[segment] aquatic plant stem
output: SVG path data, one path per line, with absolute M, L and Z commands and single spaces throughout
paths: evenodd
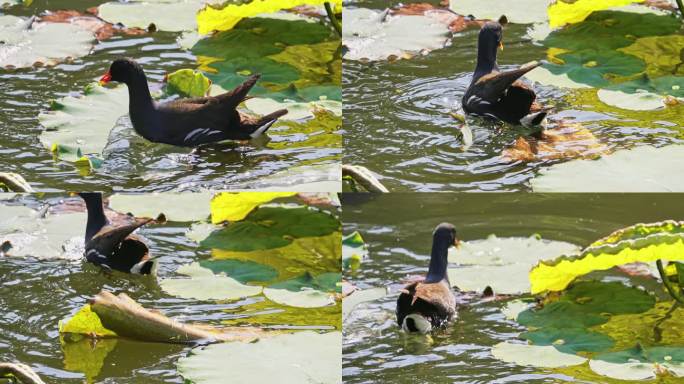
M 663 282 L 663 284 L 671 297 L 679 303 L 684 305 L 684 297 L 682 297 L 681 293 L 676 290 L 676 289 L 668 279 L 662 264 L 662 260 L 658 259 L 656 263 L 657 268 Z
M 683 0 L 676 0 L 677 5 L 679 10 L 682 15 L 683 18 L 684 16 L 684 5 L 682 1 Z
M 329 2 L 325 2 L 324 5 L 327 15 L 331 22 L 331 23 L 339 36 L 342 36 L 342 29 L 341 25 L 337 19 L 335 15 L 331 5 Z M 677 0 L 680 1 L 682 0 Z

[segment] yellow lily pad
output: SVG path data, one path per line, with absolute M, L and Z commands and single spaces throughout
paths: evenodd
M 226 221 L 232 222 L 244 219 L 249 213 L 262 204 L 267 203 L 278 198 L 288 197 L 296 195 L 296 192 L 224 192 L 215 196 L 211 201 L 211 219 L 213 224 L 217 224 Z

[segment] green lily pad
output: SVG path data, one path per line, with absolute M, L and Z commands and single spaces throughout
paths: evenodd
M 308 207 L 279 205 L 281 206 L 263 206 L 249 214 L 245 220 L 228 224 L 224 229 L 214 232 L 200 243 L 203 247 L 242 252 L 283 247 L 292 243 L 294 238 L 320 236 L 329 234 L 337 230 L 340 225 L 339 220 L 327 213 Z
M 588 359 L 573 354 L 565 353 L 559 351 L 552 346 L 541 346 L 522 344 L 516 344 L 508 342 L 502 342 L 493 346 L 491 350 L 492 355 L 497 359 L 502 361 L 519 365 L 548 368 L 564 367 L 578 365 L 583 363 Z
M 572 254 L 580 251 L 579 247 L 570 243 L 541 239 L 534 236 L 527 238 L 521 237 L 499 238 L 491 234 L 487 239 L 463 242 L 459 249 L 451 249 L 449 255 L 449 263 L 460 263 L 459 267 L 448 268 L 449 279 L 452 284 L 463 290 L 481 292 L 488 286 L 498 293 L 505 294 L 515 294 L 529 292 L 531 287 L 527 276 L 530 269 L 541 260 L 552 258 L 565 254 Z
M 212 82 L 201 72 L 190 69 L 181 69 L 172 73 L 167 76 L 167 93 L 177 93 L 184 96 L 195 97 L 202 97 L 206 95 L 209 90 Z
M 563 65 L 551 64 L 545 64 L 544 67 L 555 75 L 565 75 L 572 81 L 594 87 L 603 87 L 611 85 L 611 78 L 616 77 L 626 77 L 640 73 L 645 70 L 645 63 L 640 59 L 624 53 L 612 50 L 604 50 L 587 49 L 558 55 L 557 57 L 565 62 Z
M 215 274 L 212 270 L 202 267 L 199 263 L 196 262 L 179 267 L 176 272 L 183 275 L 189 276 L 189 278 L 167 278 L 160 281 L 160 287 L 166 292 L 171 295 L 184 298 L 202 300 L 235 300 L 245 297 L 257 295 L 262 292 L 262 286 L 255 286 L 245 285 L 232 278 L 227 276 L 223 273 Z
M 210 202 L 214 195 L 214 192 L 181 193 L 166 192 L 161 193 L 133 194 L 115 194 L 109 197 L 109 207 L 114 210 L 123 213 L 130 213 L 137 217 L 150 217 L 155 218 L 162 212 L 168 221 L 176 221 L 180 222 L 189 221 L 195 221 L 207 219 L 210 215 Z
M 443 48 L 449 39 L 449 33 L 448 26 L 437 18 L 426 15 L 388 15 L 384 12 L 368 9 L 343 7 L 343 40 L 346 51 L 344 58 L 350 60 L 366 60 L 371 61 L 386 60 L 390 58 L 407 58 L 417 53 Z
M 275 279 L 279 276 L 276 269 L 266 265 L 251 261 L 228 259 L 223 260 L 203 260 L 199 262 L 200 266 L 212 270 L 215 274 L 224 273 L 228 276 L 242 283 L 257 282 L 267 282 Z
M 330 52 L 332 44 L 323 46 L 325 52 L 321 53 L 312 49 L 305 50 L 300 46 L 324 43 L 331 38 L 331 30 L 321 23 L 310 23 L 302 20 L 292 21 L 269 18 L 251 18 L 242 20 L 232 29 L 199 41 L 192 47 L 192 53 L 198 56 L 198 61 L 202 64 L 200 69 L 204 71 L 209 79 L 222 88 L 228 90 L 240 84 L 253 74 L 259 73 L 263 76 L 250 93 L 282 101 L 286 98 L 277 93 L 289 88 L 295 90 L 286 97 L 298 101 L 316 101 L 323 95 L 317 92 L 305 95 L 301 91 L 312 85 L 308 80 L 312 71 L 323 73 L 329 72 L 323 62 L 328 58 L 334 60 Z M 317 67 L 303 70 L 301 65 L 294 65 L 290 57 L 293 50 L 301 54 L 314 55 L 302 59 Z M 316 86 L 322 85 L 319 81 Z
M 530 180 L 530 184 L 534 192 L 663 192 L 684 191 L 684 179 L 672 175 L 684 174 L 684 145 L 670 145 L 659 148 L 648 146 L 643 146 L 632 149 L 623 149 L 594 160 L 587 160 L 579 159 L 557 164 L 541 169 L 538 176 Z
M 647 311 L 654 306 L 655 299 L 644 291 L 626 286 L 619 282 L 608 283 L 593 281 L 578 282 L 569 289 L 556 301 L 545 305 L 540 309 L 529 309 L 520 313 L 517 320 L 521 325 L 538 328 L 567 328 L 569 323 L 574 327 L 589 327 L 605 323 L 610 319 L 610 315 L 629 314 L 639 313 Z
M 520 334 L 520 338 L 530 341 L 533 345 L 548 346 L 554 346 L 558 351 L 566 353 L 577 354 L 577 352 L 601 352 L 609 349 L 614 345 L 614 341 L 611 337 L 601 333 L 588 331 L 587 329 L 578 327 L 564 327 L 562 328 L 548 327 L 539 330 L 526 332 Z
M 341 288 L 341 274 L 336 272 L 326 273 L 314 277 L 310 273 L 306 273 L 296 278 L 271 285 L 264 289 L 264 295 L 270 300 L 280 304 L 305 308 L 319 307 L 334 304 L 334 299 L 330 292 L 338 292 Z
M 676 377 L 684 377 L 684 347 L 662 347 L 642 348 L 638 346 L 627 350 L 601 354 L 597 355 L 590 361 L 589 365 L 592 371 L 605 376 L 621 380 L 646 380 L 655 378 L 659 372 L 666 370 L 672 375 Z
M 76 97 L 68 96 L 58 100 L 53 105 L 52 111 L 41 113 L 38 117 L 39 122 L 45 129 L 40 135 L 40 140 L 43 145 L 54 153 L 61 159 L 74 162 L 79 160 L 84 156 L 100 157 L 108 141 L 110 131 L 115 125 L 117 120 L 128 113 L 128 92 L 126 86 L 119 86 L 115 88 L 105 88 L 93 83 L 86 87 L 85 95 Z
M 0 15 L 0 34 L 3 42 L 0 46 L 0 67 L 15 68 L 31 67 L 37 64 L 44 65 L 54 65 L 69 58 L 78 58 L 89 54 L 95 41 L 95 37 L 93 33 L 75 24 L 34 22 L 33 19 L 27 19 L 9 15 Z
M 275 377 L 279 383 L 287 384 L 294 383 L 342 383 L 342 362 L 341 349 L 342 337 L 341 332 L 317 333 L 310 330 L 288 334 L 283 334 L 261 338 L 254 342 L 234 342 L 215 344 L 199 349 L 195 349 L 186 357 L 180 358 L 177 363 L 178 372 L 186 380 L 196 384 L 226 383 L 226 377 L 235 382 L 259 382 L 263 383 L 273 381 Z
M 251 326 L 258 324 L 263 327 L 267 326 L 284 327 L 305 327 L 308 329 L 333 330 L 342 330 L 340 311 L 340 304 L 319 306 L 305 308 L 278 304 L 270 300 L 260 300 L 232 309 L 226 309 L 226 312 L 234 316 L 220 323 L 229 326 Z

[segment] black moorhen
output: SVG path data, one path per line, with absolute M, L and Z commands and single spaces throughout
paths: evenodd
M 462 99 L 462 106 L 466 113 L 497 119 L 512 124 L 521 124 L 525 126 L 532 126 L 540 124 L 546 115 L 548 110 L 543 110 L 535 103 L 536 95 L 534 91 L 521 82 L 518 78 L 542 64 L 535 61 L 527 64 L 515 70 L 500 72 L 497 63 L 497 48 L 503 49 L 502 39 L 503 27 L 507 22 L 506 16 L 502 16 L 498 22 L 494 21 L 487 22 L 479 31 L 477 64 L 470 85 Z
M 286 108 L 276 111 L 260 118 L 256 118 L 240 113 L 237 109 L 238 105 L 246 99 L 248 93 L 258 80 L 260 75 L 254 75 L 232 91 L 216 96 L 181 99 L 159 104 L 152 100 L 145 74 L 141 66 L 132 59 L 123 58 L 116 60 L 112 63 L 108 72 L 101 78 L 100 83 L 105 84 L 111 81 L 123 82 L 127 85 L 129 92 L 129 115 L 135 131 L 149 141 L 189 147 L 226 140 L 248 140 L 264 134 L 276 120 L 287 113 Z
M 396 313 L 398 325 L 407 332 L 413 332 L 428 333 L 434 328 L 442 327 L 456 317 L 456 298 L 447 276 L 448 252 L 449 246 L 458 245 L 455 226 L 448 223 L 442 223 L 436 227 L 433 233 L 433 242 L 428 273 L 422 281 L 413 282 L 400 291 L 401 293 L 397 301 Z
M 141 274 L 153 274 L 155 270 L 155 261 L 150 258 L 148 246 L 139 238 L 131 233 L 138 228 L 152 222 L 164 222 L 163 215 L 156 219 L 127 217 L 128 223 L 110 223 L 104 212 L 101 193 L 78 193 L 85 202 L 88 214 L 85 237 L 85 256 L 87 261 L 107 269 L 112 269 L 128 273 Z

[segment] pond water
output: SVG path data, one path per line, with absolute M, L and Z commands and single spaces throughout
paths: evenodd
M 413 191 L 530 191 L 528 181 L 543 168 L 566 160 L 537 160 L 529 162 L 510 162 L 500 159 L 501 151 L 514 144 L 517 138 L 525 134 L 522 128 L 503 126 L 478 119 L 469 121 L 474 140 L 474 144 L 464 151 L 458 121 L 448 114 L 452 111 L 461 111 L 461 99 L 470 82 L 476 59 L 478 28 L 470 28 L 456 34 L 447 47 L 405 60 L 362 62 L 344 59 L 343 66 L 345 164 L 361 165 L 376 173 L 383 184 L 392 192 Z M 657 147 L 682 141 L 682 106 L 667 110 L 635 112 L 607 106 L 595 98 L 596 89 L 570 90 L 537 84 L 533 86 L 540 103 L 554 108 L 549 117 L 550 121 L 566 120 L 580 123 L 591 131 L 598 140 L 614 150 L 649 144 Z M 529 61 L 547 59 L 547 48 L 526 36 L 529 25 L 509 24 L 504 31 L 504 50 L 497 55 L 501 70 L 512 69 Z M 354 2 L 353 7 L 381 9 L 399 4 L 365 0 Z M 594 42 L 575 42 L 590 49 Z
M 545 239 L 564 241 L 583 246 L 620 228 L 637 223 L 684 218 L 684 207 L 679 203 L 682 195 L 556 194 L 465 194 L 455 195 L 435 193 L 421 194 L 398 194 L 371 196 L 343 194 L 343 230 L 345 234 L 359 230 L 369 248 L 369 254 L 357 271 L 344 270 L 343 278 L 360 288 L 391 287 L 391 293 L 385 298 L 362 304 L 345 320 L 343 346 L 343 375 L 345 383 L 410 383 L 423 382 L 440 383 L 579 382 L 573 378 L 548 369 L 528 368 L 502 362 L 491 355 L 489 347 L 500 342 L 514 339 L 525 328 L 506 318 L 501 311 L 506 301 L 489 301 L 476 298 L 460 305 L 457 320 L 446 329 L 435 333 L 429 338 L 404 334 L 397 325 L 394 313 L 398 289 L 402 287 L 401 281 L 409 275 L 421 275 L 426 273 L 434 226 L 442 222 L 451 222 L 456 226 L 459 238 L 466 241 L 486 238 L 490 233 L 500 237 L 540 235 Z M 662 291 L 652 278 L 629 278 L 615 271 L 596 273 L 596 278 L 627 281 L 662 295 Z M 621 382 L 602 377 L 595 377 L 586 382 Z
M 261 294 L 237 300 L 200 300 L 179 298 L 165 293 L 158 283 L 162 278 L 181 277 L 176 272 L 179 266 L 212 258 L 212 249 L 200 246 L 186 236 L 191 222 L 168 222 L 163 225 L 148 225 L 137 232 L 145 238 L 153 256 L 158 258 L 158 277 L 118 274 L 106 275 L 94 266 L 81 262 L 82 246 L 66 254 L 69 259 L 54 260 L 16 257 L 0 257 L 0 362 L 17 361 L 30 365 L 46 383 L 185 383 L 176 368 L 177 359 L 188 355 L 191 350 L 189 346 L 132 341 L 122 338 L 95 341 L 86 339 L 76 342 L 61 342 L 58 326 L 59 322 L 70 317 L 98 292 L 108 290 L 116 294 L 124 292 L 147 309 L 157 309 L 169 317 L 181 322 L 215 326 L 252 326 L 268 329 L 308 329 L 321 332 L 340 330 L 340 304 L 314 308 L 298 308 L 273 302 Z M 0 202 L 0 205 L 22 205 L 37 209 L 50 204 L 50 212 L 64 206 L 65 201 L 71 209 L 82 205 L 77 197 L 68 198 L 52 194 L 43 198 L 28 196 Z M 304 265 L 293 261 L 281 262 L 291 274 L 304 269 L 317 268 L 324 269 L 336 260 L 334 255 L 318 254 L 318 261 Z M 282 269 L 276 269 L 275 275 L 283 275 Z
M 52 155 L 38 139 L 43 129 L 38 120 L 39 113 L 49 110 L 51 101 L 70 95 L 75 96 L 81 95 L 86 85 L 98 79 L 105 73 L 113 59 L 123 56 L 134 58 L 143 65 L 153 91 L 161 89 L 164 75 L 180 69 L 199 67 L 198 58 L 189 50 L 180 48 L 176 41 L 181 32 L 158 32 L 134 36 L 119 35 L 95 44 L 91 54 L 51 67 L 10 70 L 0 69 L 0 152 L 4 171 L 20 173 L 36 190 L 45 191 L 83 190 L 144 192 L 170 190 L 193 191 L 209 188 L 215 189 L 236 188 L 263 188 L 275 185 L 287 185 L 330 181 L 329 168 L 338 162 L 341 155 L 340 116 L 334 117 L 332 126 L 307 126 L 305 121 L 277 123 L 270 129 L 269 140 L 252 141 L 247 143 L 227 142 L 192 153 L 190 149 L 148 142 L 135 133 L 127 116 L 119 120 L 107 148 L 105 161 L 102 167 L 83 174 L 72 163 L 54 160 Z M 63 9 L 84 11 L 105 1 L 52 0 L 35 0 L 27 7 L 19 5 L 4 8 L 0 12 L 7 15 L 24 16 L 39 15 L 46 11 Z M 300 173 L 288 179 L 279 174 L 299 166 L 314 166 L 307 175 Z M 318 82 L 328 83 L 335 77 L 334 73 L 318 72 Z

